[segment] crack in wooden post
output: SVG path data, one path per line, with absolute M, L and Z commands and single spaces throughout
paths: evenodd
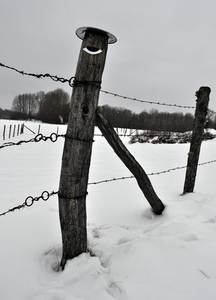
M 102 30 L 88 27 L 89 28 L 79 28 L 75 33 L 83 40 L 78 61 L 71 101 L 70 112 L 66 136 L 71 137 L 71 139 L 65 139 L 62 162 L 59 190 L 59 213 L 62 235 L 63 251 L 60 266 L 63 270 L 68 259 L 71 259 L 80 254 L 87 251 L 86 207 L 86 199 L 89 171 L 91 156 L 95 122 L 95 113 L 97 108 L 100 89 L 100 84 L 104 68 L 108 45 L 111 37 L 114 38 L 114 36 Z M 82 50 L 87 47 L 100 49 L 103 51 L 96 55 L 92 55 Z M 89 141 L 88 143 L 82 141 Z
M 100 112 L 98 108 L 96 116 L 96 123 L 102 133 L 110 145 L 118 156 L 123 162 L 126 166 L 129 169 L 136 179 L 138 184 L 147 200 L 151 206 L 153 211 L 157 215 L 161 215 L 165 207 L 164 205 L 155 192 L 153 187 L 147 175 L 143 169 L 140 165 L 128 150 L 122 142 L 118 135 L 109 123 Z

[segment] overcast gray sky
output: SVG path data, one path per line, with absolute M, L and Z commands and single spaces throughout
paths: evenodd
M 65 77 L 74 75 L 81 43 L 74 33 L 78 27 L 87 26 L 97 27 L 112 32 L 118 39 L 118 43 L 109 46 L 102 84 L 103 89 L 147 100 L 155 100 L 186 105 L 195 105 L 195 92 L 200 86 L 207 85 L 212 88 L 210 107 L 216 111 L 215 97 L 216 63 L 216 2 L 208 0 L 135 0 L 131 1 L 125 0 L 94 0 L 90 1 L 56 0 L 0 0 L 0 36 L 1 40 L 0 55 L 0 62 L 14 66 L 28 72 L 42 73 L 47 72 Z M 14 97 L 21 93 L 37 92 L 41 90 L 48 91 L 60 87 L 71 93 L 70 88 L 66 85 L 58 84 L 47 79 L 37 79 L 24 77 L 11 71 L 0 68 L 0 108 L 10 108 Z M 160 107 L 140 104 L 100 94 L 100 104 L 108 104 L 116 106 L 123 106 L 130 109 L 139 111 L 151 108 L 164 109 Z

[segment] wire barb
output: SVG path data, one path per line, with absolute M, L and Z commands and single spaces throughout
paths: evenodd
M 0 62 L 0 67 L 8 69 L 16 72 L 22 75 L 24 75 L 34 77 L 39 79 L 42 78 L 49 78 L 54 81 L 56 82 L 67 83 L 72 87 L 73 85 L 73 81 L 75 77 L 74 76 L 68 79 L 66 78 L 60 77 L 56 75 L 52 75 L 48 73 L 38 73 L 40 74 L 26 72 L 18 69 L 14 67 L 1 63 Z
M 88 183 L 88 185 L 95 185 L 103 183 L 107 183 L 110 182 L 123 180 L 130 179 L 134 179 L 135 177 L 131 175 L 132 176 L 127 176 L 119 177 L 108 179 Z M 173 168 L 167 169 L 162 171 L 147 173 L 148 176 L 152 176 L 164 174 L 174 171 L 184 169 L 188 168 L 187 167 L 187 165 L 183 165 L 185 166 L 180 166 Z M 212 161 L 202 162 L 204 163 L 199 163 L 198 166 L 208 165 L 209 164 L 216 163 L 216 160 L 210 160 Z
M 20 74 L 37 78 L 49 78 L 55 82 L 68 83 L 70 87 L 73 87 L 81 85 L 82 86 L 88 85 L 92 85 L 101 90 L 100 91 L 100 92 L 111 95 L 115 97 L 117 97 L 137 102 L 150 104 L 153 105 L 158 105 L 165 106 L 182 108 L 187 109 L 195 109 L 195 107 L 193 106 L 188 106 L 184 105 L 167 103 L 158 101 L 151 101 L 135 98 L 137 97 L 130 97 L 116 93 L 111 92 L 106 90 L 102 90 L 101 87 L 101 81 L 90 81 L 80 80 L 82 81 L 77 80 L 75 76 L 68 78 L 61 77 L 56 75 L 52 75 L 48 73 L 38 73 L 40 74 L 35 73 L 31 73 L 23 71 L 11 66 L 4 64 L 0 62 L 0 67 L 8 69 L 16 72 Z
M 36 202 L 40 200 L 47 201 L 51 197 L 55 195 L 59 195 L 59 197 L 69 200 L 73 199 L 78 200 L 83 197 L 85 197 L 88 193 L 78 196 L 69 198 L 64 196 L 64 195 L 59 193 L 59 191 L 53 191 L 49 193 L 48 191 L 43 191 L 41 195 L 37 197 L 28 196 L 25 200 L 23 204 L 16 206 L 2 213 L 0 213 L 0 216 L 3 216 L 16 210 L 19 210 L 25 207 L 29 207 L 33 205 L 35 201 Z M 124 180 L 129 179 L 134 179 L 135 177 L 131 175 L 131 176 L 116 177 L 116 178 L 107 179 L 94 182 L 89 182 L 88 185 L 94 185 L 116 181 Z M 174 171 L 183 169 L 187 168 L 186 164 L 185 166 L 180 166 L 161 171 L 149 173 L 146 175 L 150 176 L 159 175 L 167 173 Z M 197 165 L 201 166 L 216 163 L 216 160 L 207 161 L 207 162 L 200 163 Z
M 193 106 L 189 106 L 176 104 L 172 104 L 163 102 L 155 101 L 149 101 L 132 97 L 125 96 L 120 94 L 111 92 L 104 90 L 101 89 L 100 92 L 111 95 L 115 97 L 117 97 L 133 101 L 143 103 L 165 106 L 174 107 L 182 108 L 187 109 L 195 109 L 195 107 Z
M 73 140 L 75 140 L 81 142 L 90 143 L 95 141 L 93 140 L 82 139 L 78 137 L 72 137 L 68 135 L 64 134 L 57 134 L 53 132 L 48 136 L 46 136 L 42 134 L 41 133 L 36 135 L 35 137 L 28 140 L 21 140 L 17 142 L 7 142 L 0 145 L 0 149 L 13 146 L 19 146 L 25 143 L 25 144 L 34 142 L 37 143 L 43 141 L 47 141 L 49 140 L 54 143 L 55 142 L 59 139 L 57 138 L 67 138 Z
M 23 204 L 16 206 L 2 213 L 0 213 L 0 216 L 3 216 L 9 213 L 13 212 L 17 210 L 23 209 L 23 208 L 32 206 L 34 203 L 40 200 L 46 201 L 51 197 L 58 194 L 58 190 L 57 192 L 53 191 L 49 193 L 48 191 L 43 191 L 41 195 L 37 197 L 28 196 L 25 200 Z

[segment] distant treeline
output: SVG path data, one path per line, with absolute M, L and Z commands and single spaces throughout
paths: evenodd
M 18 95 L 14 98 L 11 110 L 4 110 L 0 109 L 0 118 L 21 119 L 23 120 L 28 119 L 35 119 L 43 121 L 41 122 L 64 124 L 68 122 L 70 106 L 70 97 L 66 92 L 61 89 L 57 89 L 46 93 L 42 91 L 35 93 Z M 112 125 L 113 127 L 162 131 L 168 131 L 183 132 L 192 130 L 194 117 L 191 113 L 185 113 L 185 114 L 178 112 L 174 113 L 166 112 L 160 112 L 156 110 L 152 110 L 149 112 L 143 111 L 140 113 L 136 113 L 124 108 L 111 107 L 107 105 L 101 106 L 101 110 L 104 115 Z M 210 116 L 207 128 L 208 127 L 216 129 L 216 116 Z
M 26 114 L 17 112 L 12 110 L 6 109 L 4 110 L 0 108 L 0 119 L 6 119 L 21 120 L 27 120 L 28 118 L 28 116 Z
M 23 114 L 29 119 L 37 119 L 43 122 L 58 124 L 60 123 L 62 124 L 67 123 L 69 114 L 69 106 L 70 108 L 69 96 L 66 92 L 61 89 L 57 89 L 46 93 L 42 91 L 37 93 L 21 94 L 15 97 L 12 104 L 12 111 L 17 113 L 17 117 L 19 114 Z
M 101 107 L 102 112 L 105 117 L 109 120 L 113 127 L 127 128 L 131 128 L 161 131 L 170 131 L 183 132 L 187 131 L 192 130 L 193 122 L 194 118 L 192 114 L 188 113 L 184 114 L 180 113 L 158 112 L 157 110 L 152 110 L 149 112 L 144 111 L 138 114 L 131 111 L 127 109 L 111 107 L 107 105 Z

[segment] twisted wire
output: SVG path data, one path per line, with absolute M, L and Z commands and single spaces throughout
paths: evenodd
M 187 109 L 195 109 L 195 107 L 193 106 L 189 106 L 176 104 L 172 104 L 158 101 L 151 101 L 140 99 L 134 97 L 130 97 L 126 96 L 116 93 L 111 92 L 104 90 L 101 89 L 100 92 L 111 95 L 115 97 L 119 97 L 120 98 L 129 100 L 142 103 L 158 105 L 164 106 L 175 107 Z
M 39 197 L 36 197 L 28 196 L 22 204 L 9 209 L 6 211 L 2 213 L 0 213 L 0 216 L 3 216 L 16 210 L 19 210 L 25 207 L 29 207 L 33 205 L 35 201 L 36 202 L 40 200 L 47 201 L 51 196 L 58 195 L 61 197 L 65 198 L 66 200 L 71 199 L 76 199 L 78 200 L 83 197 L 87 195 L 89 193 L 86 193 L 83 195 L 75 197 L 71 197 L 71 198 L 65 196 L 61 194 L 59 194 L 59 191 L 53 191 L 49 193 L 48 191 L 44 191 Z M 129 179 L 134 179 L 135 177 L 131 175 L 132 176 L 125 176 L 108 179 L 93 182 L 89 182 L 88 185 L 95 185 L 105 183 Z M 187 168 L 186 164 L 185 166 L 179 166 L 174 168 L 170 168 L 162 171 L 148 173 L 147 175 L 150 176 L 165 174 L 170 172 Z M 216 160 L 210 160 L 212 161 L 202 162 L 204 163 L 199 163 L 198 166 L 208 165 L 209 164 L 216 163 Z
M 34 142 L 37 143 L 41 141 L 47 141 L 49 140 L 53 142 L 53 143 L 57 141 L 59 137 L 60 138 L 67 138 L 69 139 L 78 141 L 83 142 L 90 143 L 95 141 L 93 140 L 83 139 L 76 137 L 72 137 L 68 135 L 64 134 L 57 134 L 53 132 L 49 136 L 45 136 L 42 134 L 41 133 L 36 135 L 35 137 L 28 140 L 21 140 L 17 142 L 7 142 L 0 145 L 0 149 L 13 146 L 18 146 L 20 145 Z
M 24 75 L 34 77 L 39 79 L 42 78 L 50 78 L 52 80 L 56 82 L 67 83 L 71 86 L 73 85 L 73 81 L 75 77 L 74 76 L 68 79 L 66 78 L 61 77 L 56 75 L 52 75 L 48 73 L 38 73 L 40 74 L 26 72 L 22 70 L 20 70 L 14 67 L 4 64 L 0 62 L 0 67 L 8 69 L 16 72 L 22 75 Z
M 49 78 L 54 81 L 56 82 L 67 83 L 72 87 L 80 85 L 93 85 L 97 88 L 100 89 L 100 92 L 124 99 L 137 102 L 148 104 L 166 106 L 170 107 L 174 107 L 188 109 L 195 109 L 195 107 L 193 106 L 189 106 L 177 104 L 173 104 L 164 102 L 156 101 L 151 101 L 135 98 L 137 97 L 130 97 L 116 93 L 101 89 L 101 81 L 91 81 L 79 80 L 74 76 L 67 78 L 61 77 L 56 75 L 52 75 L 48 73 L 38 73 L 40 74 L 35 73 L 31 73 L 20 70 L 18 68 L 7 65 L 0 62 L 0 67 L 8 69 L 16 72 L 20 74 L 37 78 Z

